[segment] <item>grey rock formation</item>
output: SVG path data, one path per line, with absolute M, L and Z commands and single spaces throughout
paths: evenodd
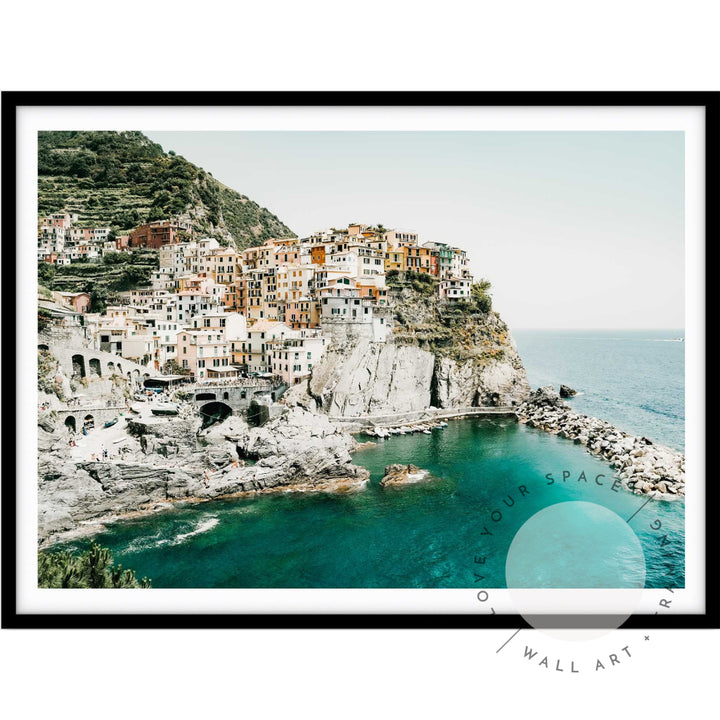
M 41 452 L 39 468 L 39 539 L 42 544 L 76 533 L 84 527 L 86 531 L 101 528 L 100 523 L 186 499 L 208 499 L 231 495 L 278 490 L 305 490 L 350 491 L 364 487 L 369 477 L 368 471 L 352 464 L 350 452 L 355 446 L 354 439 L 337 428 L 324 416 L 315 415 L 297 406 L 259 428 L 251 428 L 240 418 L 234 417 L 198 436 L 199 420 L 169 419 L 127 423 L 136 440 L 123 462 L 71 462 L 65 442 L 55 443 L 50 451 Z M 255 465 L 245 466 L 238 459 L 238 454 L 259 459 Z
M 544 406 L 553 407 L 564 407 L 565 405 L 560 398 L 559 394 L 555 390 L 553 386 L 549 385 L 537 389 L 530 394 L 526 402 L 526 407 L 540 407 Z
M 351 418 L 366 415 L 376 416 L 417 412 L 432 407 L 448 409 L 458 407 L 519 405 L 530 392 L 525 372 L 508 328 L 496 313 L 466 316 L 459 310 L 438 310 L 436 301 L 426 298 L 421 302 L 409 292 L 394 300 L 406 324 L 396 326 L 385 342 L 375 342 L 359 332 L 355 335 L 346 328 L 340 332 L 331 327 L 332 341 L 326 354 L 314 368 L 308 391 L 317 401 L 319 409 L 333 417 Z M 454 326 L 448 327 L 442 312 L 449 313 Z
M 567 385 L 561 384 L 559 390 L 559 394 L 561 398 L 568 398 L 577 395 L 577 391 Z
M 359 338 L 355 341 L 333 344 L 313 371 L 309 389 L 323 411 L 334 417 L 349 417 L 418 411 L 429 407 L 431 403 L 431 387 L 434 365 L 434 357 L 431 353 L 412 346 L 399 346 L 391 342 L 383 343 L 372 342 L 366 338 Z
M 527 395 L 528 389 L 524 371 L 519 370 L 513 362 L 506 359 L 479 362 L 475 359 L 459 360 L 442 356 L 436 359 L 433 381 L 434 406 L 441 408 L 448 408 L 468 406 L 510 406 L 518 404 L 524 400 Z

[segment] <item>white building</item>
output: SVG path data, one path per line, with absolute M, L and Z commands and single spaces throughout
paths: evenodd
M 193 256 L 197 257 L 197 243 L 193 242 L 185 243 L 173 244 L 162 246 L 158 249 L 159 263 L 160 268 L 168 271 L 172 273 L 176 276 L 186 272 L 186 258 Z
M 159 368 L 169 361 L 177 359 L 177 337 L 178 333 L 182 328 L 178 323 L 161 319 L 156 323 L 153 334 L 155 341 L 155 358 Z
M 284 323 L 266 320 L 260 320 L 247 329 L 247 339 L 243 341 L 237 341 L 233 343 L 234 349 L 233 356 L 235 364 L 247 366 L 248 373 L 267 373 L 272 372 L 272 360 L 271 345 L 273 341 L 301 337 L 301 332 L 294 330 Z
M 222 298 L 212 294 L 191 290 L 169 294 L 165 307 L 165 319 L 183 325 L 189 324 L 193 317 L 200 314 L 217 312 L 222 306 Z
M 218 332 L 228 341 L 247 340 L 247 322 L 245 316 L 240 313 L 229 313 L 219 310 L 220 311 L 209 312 L 197 315 L 191 320 L 189 327 L 195 330 L 212 330 Z
M 438 293 L 440 300 L 450 301 L 469 300 L 471 296 L 472 278 L 461 278 L 455 277 L 444 280 L 441 280 L 438 286 Z
M 470 278 L 469 261 L 466 251 L 458 248 L 453 248 L 453 255 L 450 270 L 450 278 Z
M 291 302 L 309 296 L 314 278 L 316 267 L 315 265 L 309 265 L 289 264 L 287 265 L 279 266 L 276 272 L 276 296 L 278 301 Z
M 356 287 L 342 285 L 344 279 L 340 279 L 334 285 L 320 289 L 321 326 L 341 324 L 348 327 L 353 326 L 360 332 L 364 333 L 373 340 L 379 342 L 385 342 L 389 328 L 388 320 L 389 316 L 385 308 L 381 308 L 375 303 L 374 299 L 360 296 L 360 292 Z
M 169 268 L 165 268 L 161 267 L 153 272 L 151 276 L 152 289 L 159 290 L 172 291 L 174 288 L 174 281 L 175 275 L 174 271 Z
M 299 383 L 311 375 L 313 367 L 324 354 L 328 340 L 322 334 L 316 333 L 314 334 L 270 342 L 271 362 L 271 369 L 273 374 L 281 377 L 286 384 L 291 385 Z

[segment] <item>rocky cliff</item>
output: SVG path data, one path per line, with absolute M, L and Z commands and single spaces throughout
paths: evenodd
M 352 464 L 350 452 L 356 445 L 354 439 L 334 426 L 328 419 L 295 406 L 262 427 L 249 427 L 242 418 L 234 416 L 205 432 L 200 432 L 201 420 L 196 417 L 128 421 L 122 459 L 94 460 L 72 456 L 64 429 L 49 416 L 44 416 L 39 427 L 38 508 L 38 538 L 41 545 L 102 529 L 102 523 L 136 514 L 168 508 L 173 502 L 207 500 L 215 498 L 276 491 L 322 491 L 345 492 L 363 488 L 369 477 L 369 471 Z
M 391 290 L 390 302 L 393 313 L 393 327 L 385 342 L 374 342 L 359 326 L 357 332 L 334 333 L 331 345 L 322 360 L 314 368 L 309 389 L 321 409 L 332 417 L 358 417 L 362 415 L 387 415 L 417 412 L 431 407 L 450 408 L 469 406 L 511 406 L 521 403 L 530 392 L 525 371 L 507 326 L 496 312 L 480 312 L 471 304 L 449 304 L 438 301 L 436 296 L 405 286 Z
M 321 361 L 314 369 L 310 384 L 310 392 L 316 399 L 320 408 L 332 417 L 351 417 L 420 411 L 431 405 L 431 390 L 435 361 L 434 354 L 413 346 L 403 346 L 390 341 L 384 343 L 374 342 L 366 337 L 347 337 L 333 343 Z

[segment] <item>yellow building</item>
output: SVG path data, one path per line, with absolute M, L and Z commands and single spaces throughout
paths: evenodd
M 392 271 L 402 272 L 406 270 L 407 247 L 400 246 L 390 249 L 389 247 L 385 254 L 385 273 Z

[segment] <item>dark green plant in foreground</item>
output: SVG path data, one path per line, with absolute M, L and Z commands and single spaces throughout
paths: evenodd
M 38 552 L 38 588 L 151 588 L 151 580 L 144 577 L 138 582 L 135 571 L 128 569 L 123 570 L 122 565 L 114 566 L 112 556 L 109 550 L 93 542 L 91 549 L 75 556 L 68 551 L 50 552 L 42 551 Z

